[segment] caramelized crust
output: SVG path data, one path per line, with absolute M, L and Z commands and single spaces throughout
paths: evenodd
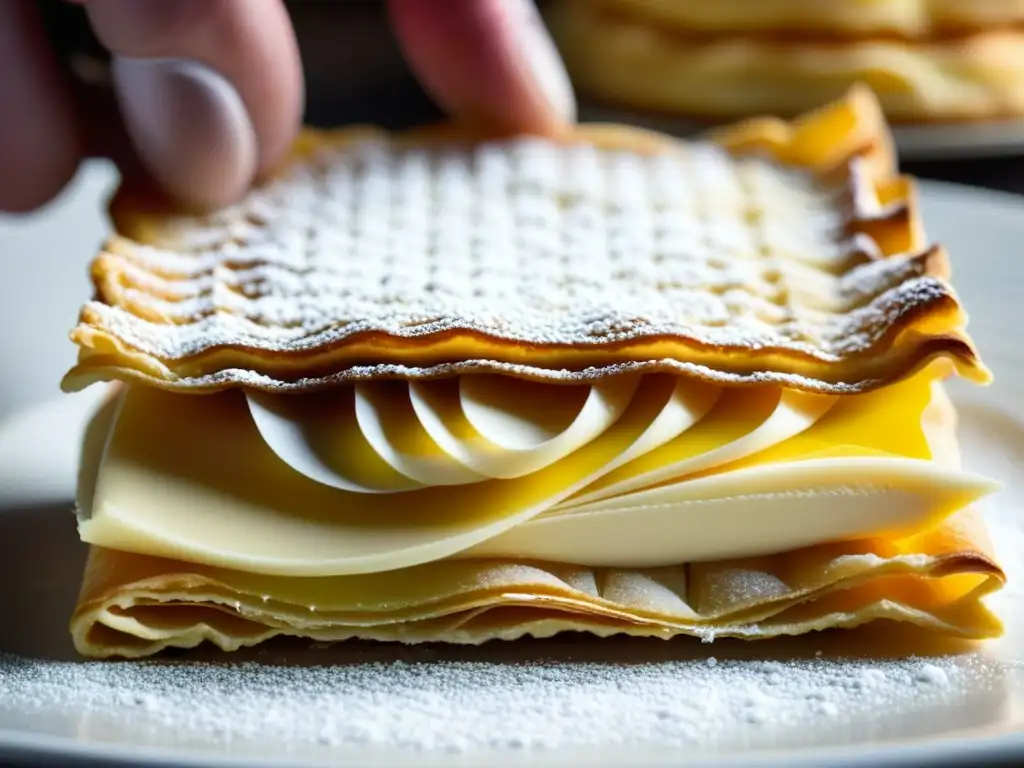
M 193 648 L 206 640 L 226 651 L 258 644 L 276 636 L 297 636 L 330 642 L 357 638 L 410 643 L 433 642 L 479 644 L 489 640 L 552 635 L 560 631 L 585 631 L 601 636 L 621 634 L 667 638 L 679 635 L 763 639 L 824 629 L 849 628 L 880 619 L 905 621 L 939 633 L 977 640 L 1000 636 L 1002 624 L 985 606 L 982 598 L 1001 588 L 1006 577 L 987 552 L 985 527 L 973 512 L 965 511 L 935 530 L 898 543 L 879 539 L 820 546 L 776 556 L 643 570 L 590 569 L 553 563 L 439 562 L 401 572 L 366 576 L 306 579 L 256 579 L 245 574 L 95 547 L 91 548 L 80 598 L 70 625 L 77 651 L 91 657 L 143 657 L 170 648 Z M 431 599 L 421 602 L 414 595 L 428 591 Z M 435 585 L 427 591 L 413 585 Z M 318 605 L 314 616 L 308 604 Z
M 989 377 L 964 329 L 965 314 L 948 282 L 948 262 L 941 248 L 927 248 L 913 182 L 898 175 L 891 142 L 877 102 L 868 90 L 856 87 L 841 100 L 790 123 L 757 118 L 718 132 L 712 144 L 692 144 L 622 126 L 581 126 L 556 139 L 482 136 L 449 126 L 395 136 L 364 129 L 304 133 L 279 175 L 238 204 L 204 218 L 171 211 L 122 188 L 111 206 L 117 231 L 92 264 L 97 297 L 85 306 L 73 335 L 80 358 L 63 383 L 68 391 L 113 378 L 191 393 L 240 386 L 300 392 L 356 379 L 437 377 L 472 371 L 496 371 L 535 379 L 575 382 L 640 370 L 667 370 L 729 385 L 778 384 L 834 394 L 864 391 L 909 375 L 937 357 L 949 357 L 964 376 L 984 383 Z

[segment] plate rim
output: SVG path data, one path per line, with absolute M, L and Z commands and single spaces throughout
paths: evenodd
M 716 768 L 737 768 L 742 765 L 760 768 L 807 767 L 825 764 L 839 768 L 881 768 L 888 765 L 918 764 L 934 766 L 961 765 L 1024 759 L 1024 729 L 1018 727 L 993 734 L 991 725 L 928 738 L 892 739 L 874 744 L 822 746 L 803 749 L 772 748 L 745 754 L 741 752 L 690 758 L 667 749 L 651 750 L 658 762 L 629 761 L 628 765 L 681 766 L 707 765 Z M 84 760 L 113 765 L 139 765 L 148 768 L 242 768 L 246 766 L 273 768 L 298 765 L 278 758 L 236 757 L 220 755 L 208 747 L 175 749 L 113 742 L 82 741 L 66 736 L 0 727 L 0 760 Z M 1019 216 L 1024 229 L 1024 195 L 965 184 L 925 179 L 917 179 L 923 205 L 927 206 L 927 196 L 967 199 L 969 203 L 996 205 L 1000 213 Z M 0 431 L 20 415 L 63 398 L 59 397 L 19 408 L 0 421 Z M 383 765 L 375 758 L 365 763 L 356 759 L 345 759 L 348 766 Z M 452 756 L 452 762 L 463 762 L 468 756 Z M 320 765 L 320 761 L 306 761 L 303 766 Z M 519 759 L 529 761 L 532 754 L 524 753 Z M 338 753 L 325 753 L 326 760 Z M 956 267 L 957 253 L 951 256 Z
M 705 756 L 694 759 L 655 749 L 657 762 L 631 760 L 627 762 L 591 763 L 598 767 L 612 765 L 657 768 L 707 766 L 711 768 L 808 768 L 825 765 L 835 768 L 861 768 L 904 765 L 918 765 L 936 767 L 966 764 L 993 764 L 997 761 L 1020 760 L 1024 754 L 1024 730 L 1018 729 L 990 737 L 983 736 L 986 727 L 935 738 L 894 740 L 866 749 L 841 745 L 795 750 L 771 749 L 744 756 L 742 752 Z M 137 746 L 112 742 L 79 742 L 65 737 L 0 728 L 0 759 L 85 759 L 151 768 L 312 768 L 328 764 L 329 754 L 322 760 L 297 762 L 249 755 L 242 757 L 223 756 L 208 747 L 171 750 L 153 746 Z M 528 752 L 490 765 L 555 765 Z M 365 763 L 358 758 L 345 758 L 348 768 L 379 768 L 389 764 L 376 757 Z M 433 764 L 429 756 L 409 756 L 426 768 Z M 456 762 L 463 762 L 472 755 L 447 756 Z M 568 754 L 558 751 L 547 756 L 554 759 Z M 648 753 L 630 749 L 635 758 Z

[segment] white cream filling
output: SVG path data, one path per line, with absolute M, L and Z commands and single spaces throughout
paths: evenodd
M 960 473 L 952 474 L 934 462 L 909 459 L 844 457 L 755 466 L 574 508 L 569 512 L 538 518 L 463 552 L 462 556 L 515 558 L 527 551 L 534 559 L 606 567 L 662 567 L 687 562 L 722 560 L 790 550 L 825 542 L 859 537 L 867 533 L 896 537 L 911 534 L 929 521 L 942 506 L 951 512 L 968 504 L 989 488 L 986 480 Z
M 873 395 L 875 402 L 846 400 L 836 416 L 814 428 L 840 399 L 783 390 L 721 390 L 682 377 L 620 377 L 592 387 L 554 391 L 509 379 L 369 384 L 308 396 L 227 395 L 188 397 L 129 387 L 102 460 L 93 499 L 82 499 L 81 538 L 92 544 L 259 573 L 316 576 L 380 572 L 453 557 L 498 557 L 519 560 L 549 560 L 591 566 L 642 567 L 773 553 L 838 539 L 897 534 L 923 527 L 996 488 L 990 481 L 922 455 L 909 457 L 831 445 L 864 411 L 877 413 L 876 400 L 903 421 L 890 427 L 921 434 L 926 382 L 916 383 L 917 411 L 906 411 L 900 393 Z M 787 452 L 788 441 L 802 434 L 799 450 Z

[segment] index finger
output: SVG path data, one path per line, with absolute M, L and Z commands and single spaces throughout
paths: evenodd
M 457 117 L 482 120 L 505 129 L 542 133 L 556 132 L 566 124 L 575 120 L 575 99 L 568 76 L 532 0 L 388 0 L 389 13 L 402 49 L 423 85 L 440 104 Z

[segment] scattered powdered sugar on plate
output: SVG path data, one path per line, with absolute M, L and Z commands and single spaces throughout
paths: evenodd
M 769 734 L 777 745 L 780 731 L 806 735 L 830 726 L 847 730 L 860 719 L 891 711 L 918 718 L 993 685 L 999 670 L 980 656 L 838 661 L 817 657 L 783 662 L 722 660 L 712 657 L 620 663 L 564 658 L 511 661 L 433 659 L 389 660 L 378 650 L 366 661 L 314 666 L 258 663 L 160 662 L 45 662 L 0 655 L 0 708 L 20 709 L 23 713 L 63 711 L 109 720 L 110 728 L 159 729 L 219 746 L 239 742 L 271 742 L 298 750 L 306 746 L 356 751 L 385 747 L 415 754 L 438 751 L 448 754 L 578 748 L 729 748 Z

